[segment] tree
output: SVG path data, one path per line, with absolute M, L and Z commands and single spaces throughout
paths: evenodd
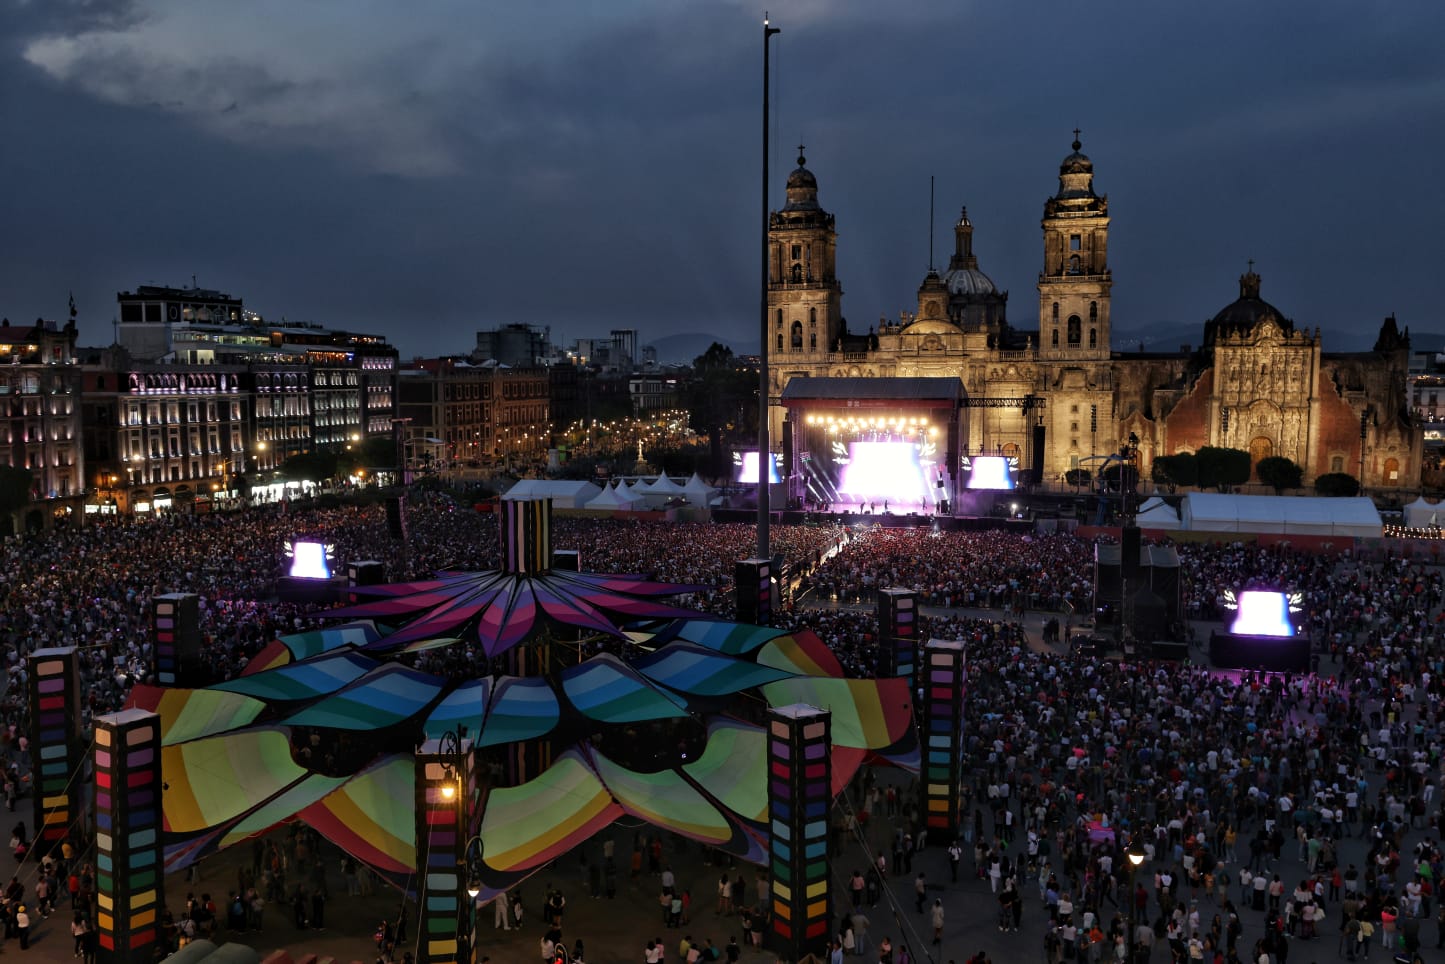
M 1080 468 L 1076 468 L 1065 471 L 1065 477 L 1067 484 L 1078 486 L 1090 484 L 1092 478 L 1089 470 Z
M 31 470 L 10 466 L 0 466 L 0 513 L 9 514 L 23 509 L 31 503 L 34 479 Z
M 1269 485 L 1279 494 L 1286 490 L 1300 487 L 1303 474 L 1302 468 L 1287 457 L 1279 456 L 1272 456 L 1260 460 L 1255 467 L 1255 471 L 1261 483 Z
M 1358 481 L 1352 476 L 1346 473 L 1327 473 L 1317 477 L 1315 481 L 1315 488 L 1317 495 L 1327 497 L 1352 497 L 1359 494 L 1360 488 Z
M 1151 468 L 1151 477 L 1154 482 L 1176 485 L 1191 486 L 1198 484 L 1199 471 L 1197 458 L 1193 453 L 1183 452 L 1170 455 L 1154 457 Z
M 694 375 L 685 393 L 689 414 L 689 425 L 697 433 L 708 437 L 710 444 L 711 475 L 718 476 L 726 472 L 723 452 L 725 435 L 757 435 L 757 372 L 739 364 L 728 346 L 715 342 L 693 361 Z
M 1232 448 L 1204 446 L 1196 452 L 1197 483 L 1200 488 L 1217 488 L 1222 492 L 1233 486 L 1245 484 L 1249 480 L 1251 472 L 1250 456 L 1247 451 Z

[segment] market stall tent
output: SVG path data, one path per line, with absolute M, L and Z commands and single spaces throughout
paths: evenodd
M 1211 493 L 1190 493 L 1184 500 L 1181 517 L 1184 530 L 1196 531 L 1314 535 L 1328 535 L 1364 538 L 1379 538 L 1383 532 L 1382 520 L 1372 500 L 1366 497 L 1340 498 L 1314 497 L 1258 496 Z
M 525 479 L 519 481 L 501 497 L 510 501 L 523 501 L 542 498 L 552 498 L 554 507 L 566 509 L 584 508 L 601 493 L 601 488 L 590 482 L 575 480 L 557 480 Z

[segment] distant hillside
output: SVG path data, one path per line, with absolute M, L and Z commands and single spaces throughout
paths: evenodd
M 729 338 L 701 332 L 691 332 L 664 336 L 653 340 L 646 346 L 656 348 L 659 363 L 668 364 L 689 364 L 696 358 L 704 353 L 716 341 L 725 345 L 738 355 L 757 352 L 757 341 Z

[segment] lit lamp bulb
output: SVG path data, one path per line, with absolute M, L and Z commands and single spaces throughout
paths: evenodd
M 449 801 L 453 800 L 456 794 L 456 787 L 450 782 L 446 782 L 441 789 L 441 794 L 444 800 Z
M 477 897 L 481 889 L 479 881 L 474 878 L 469 881 L 467 887 L 467 891 L 470 897 L 474 899 Z

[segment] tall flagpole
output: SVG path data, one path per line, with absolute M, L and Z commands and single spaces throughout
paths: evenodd
M 769 533 L 771 464 L 769 438 L 769 398 L 770 386 L 768 351 L 769 230 L 770 209 L 769 202 L 769 96 L 770 71 L 769 54 L 771 37 L 780 32 L 779 28 L 773 28 L 765 11 L 764 33 L 762 128 L 762 211 L 761 256 L 760 358 L 758 413 L 758 494 L 757 559 L 771 559 Z

